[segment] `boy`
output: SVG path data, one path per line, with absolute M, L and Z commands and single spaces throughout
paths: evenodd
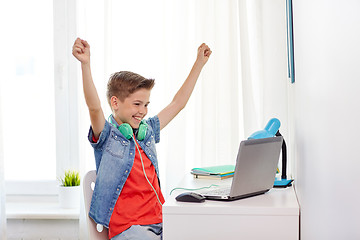
M 84 95 L 89 111 L 91 123 L 89 134 L 89 140 L 94 149 L 96 165 L 97 177 L 91 204 L 89 215 L 96 223 L 101 224 L 109 229 L 109 239 L 162 239 L 162 205 L 164 201 L 160 188 L 158 173 L 158 163 L 156 155 L 155 144 L 160 141 L 160 130 L 166 126 L 185 106 L 190 97 L 200 73 L 212 53 L 210 49 L 205 43 L 198 48 L 197 58 L 187 78 L 169 105 L 164 108 L 158 115 L 147 120 L 143 120 L 147 113 L 151 90 L 154 85 L 154 80 L 145 78 L 132 72 L 121 72 L 115 73 L 110 77 L 107 88 L 107 98 L 113 114 L 106 120 L 103 113 L 98 95 L 92 79 L 90 64 L 90 45 L 84 40 L 77 38 L 73 47 L 73 54 L 81 63 Z

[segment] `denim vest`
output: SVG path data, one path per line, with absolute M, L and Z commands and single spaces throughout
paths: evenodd
M 104 128 L 99 136 L 99 140 L 95 143 L 92 141 L 93 133 L 91 126 L 89 132 L 88 139 L 94 149 L 97 176 L 89 213 L 89 216 L 97 223 L 105 226 L 108 228 L 110 220 L 114 207 L 119 196 L 133 166 L 136 148 L 133 139 L 128 140 L 121 134 L 119 130 L 106 120 Z M 154 166 L 156 173 L 159 179 L 159 174 L 157 156 L 155 146 L 160 140 L 160 123 L 158 117 L 156 116 L 146 120 L 148 127 L 145 138 L 141 141 L 137 141 Z M 112 122 L 117 125 L 116 121 L 112 118 Z

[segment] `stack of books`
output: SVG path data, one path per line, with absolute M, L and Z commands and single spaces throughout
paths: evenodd
M 193 174 L 195 179 L 196 178 L 213 179 L 224 179 L 228 178 L 233 177 L 234 173 L 235 167 L 234 165 L 220 165 L 218 166 L 214 166 L 199 168 L 194 168 L 191 170 L 191 174 Z

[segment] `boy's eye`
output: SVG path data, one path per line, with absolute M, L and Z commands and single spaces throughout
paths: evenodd
M 135 106 L 140 106 L 144 103 L 134 103 Z M 145 103 L 147 104 L 144 104 L 144 107 L 148 107 L 149 103 Z

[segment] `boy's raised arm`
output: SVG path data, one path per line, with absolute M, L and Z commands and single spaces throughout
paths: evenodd
M 203 43 L 198 49 L 197 58 L 187 78 L 183 84 L 174 97 L 171 103 L 162 110 L 158 115 L 160 122 L 160 129 L 162 129 L 182 110 L 186 105 L 190 97 L 203 67 L 208 60 L 212 52 L 208 46 Z
M 88 107 L 90 116 L 91 124 L 95 138 L 98 138 L 105 124 L 105 118 L 101 107 L 101 103 L 99 98 L 92 78 L 90 64 L 90 45 L 84 40 L 77 38 L 74 43 L 72 52 L 75 57 L 81 62 L 82 75 L 83 81 L 83 88 L 85 100 Z

